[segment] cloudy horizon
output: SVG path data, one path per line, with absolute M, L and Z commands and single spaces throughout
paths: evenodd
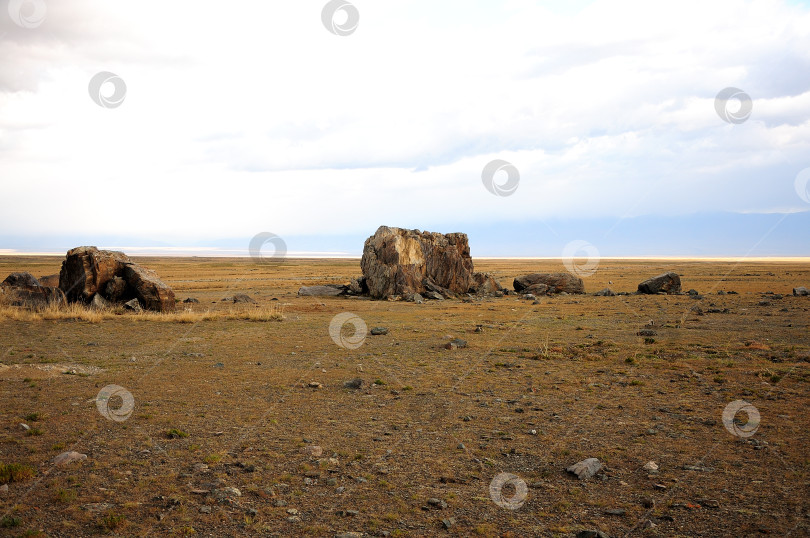
M 81 244 L 142 248 L 246 251 L 254 235 L 269 231 L 285 239 L 289 253 L 360 254 L 363 240 L 382 225 L 468 233 L 474 256 L 558 257 L 573 241 L 588 241 L 604 256 L 810 256 L 810 2 L 771 0 L 666 3 L 632 0 L 556 2 L 520 0 L 497 3 L 394 1 L 381 4 L 356 0 L 329 21 L 324 18 L 326 0 L 293 3 L 131 2 L 11 0 L 0 16 L 0 175 L 5 201 L 0 218 L 0 252 L 53 252 Z M 487 166 L 495 160 L 508 164 L 487 183 Z M 727 87 L 735 97 L 718 109 L 718 96 Z M 354 28 L 351 8 L 360 18 Z

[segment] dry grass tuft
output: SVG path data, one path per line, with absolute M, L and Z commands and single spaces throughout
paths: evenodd
M 121 308 L 105 309 L 95 309 L 81 304 L 73 303 L 66 306 L 51 305 L 40 310 L 17 307 L 0 304 L 0 320 L 7 320 L 27 322 L 49 320 L 66 320 L 82 321 L 90 323 L 99 323 L 105 320 L 123 318 L 139 321 L 183 323 L 195 323 L 203 321 L 228 320 L 242 320 L 262 322 L 275 321 L 280 321 L 284 319 L 283 308 L 277 304 L 239 307 L 231 307 L 227 310 L 203 311 L 194 312 L 191 308 L 171 313 L 163 313 L 147 311 L 136 313 L 127 312 Z

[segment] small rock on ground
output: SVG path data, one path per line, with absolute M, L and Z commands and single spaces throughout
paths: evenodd
M 83 454 L 73 451 L 64 452 L 56 456 L 53 460 L 53 464 L 58 466 L 67 465 L 73 462 L 87 459 L 87 455 Z
M 597 458 L 589 458 L 579 462 L 567 468 L 568 472 L 576 475 L 581 481 L 592 477 L 601 469 L 602 465 Z

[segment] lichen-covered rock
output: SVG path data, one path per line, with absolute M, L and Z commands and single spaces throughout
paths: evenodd
M 467 293 L 473 284 L 473 263 L 470 253 L 467 235 L 462 233 L 445 234 L 381 226 L 365 243 L 361 263 L 361 267 L 369 295 L 373 298 L 380 299 L 398 295 L 407 296 L 432 290 L 442 296 Z

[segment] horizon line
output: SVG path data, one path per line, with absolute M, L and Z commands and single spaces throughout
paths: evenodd
M 599 256 L 598 260 L 659 261 L 718 261 L 722 262 L 737 261 L 792 262 L 810 262 L 810 256 L 761 256 L 729 255 L 725 256 L 717 255 L 702 256 L 688 255 L 628 255 L 624 256 Z M 194 249 L 188 249 L 186 253 L 181 253 L 184 249 L 173 247 L 154 247 L 159 252 L 149 252 L 152 248 L 128 249 L 135 254 L 124 253 L 130 256 L 137 257 L 178 258 L 199 258 L 242 259 L 251 258 L 251 254 L 228 255 L 219 254 L 215 252 L 245 252 L 241 251 L 216 250 L 212 252 L 207 252 L 212 248 Z M 270 256 L 263 259 L 280 263 L 287 259 L 294 260 L 360 260 L 363 255 L 351 255 L 340 252 L 315 252 L 295 252 L 279 258 Z M 561 261 L 568 258 L 560 256 L 471 256 L 476 260 L 514 260 Z M 13 249 L 0 249 L 0 257 L 23 257 L 27 256 L 46 257 L 65 257 L 62 252 L 52 252 L 21 251 Z M 572 260 L 589 260 L 588 256 L 574 256 Z M 97 247 L 101 250 L 110 250 L 116 247 Z M 181 252 L 166 253 L 166 250 L 176 250 Z M 199 252 L 199 254 L 193 254 L 189 252 Z

